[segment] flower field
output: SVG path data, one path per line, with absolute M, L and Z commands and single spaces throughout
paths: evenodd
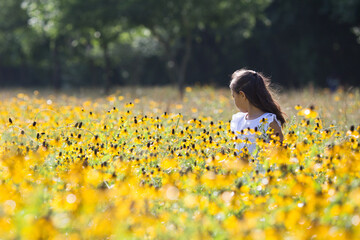
M 37 91 L 5 92 L 1 96 L 0 116 L 0 239 L 360 239 L 360 92 L 356 89 L 332 93 L 320 89 L 315 95 L 311 90 L 297 91 L 280 94 L 280 103 L 289 118 L 283 130 L 285 139 L 282 145 L 274 139 L 269 142 L 259 140 L 259 148 L 254 157 L 234 152 L 234 142 L 239 141 L 231 131 L 229 121 L 236 110 L 228 89 L 207 88 L 187 88 L 184 101 L 175 100 L 176 92 L 169 88 L 132 90 L 122 89 L 107 97 L 85 95 L 78 97 L 60 94 L 43 94 Z

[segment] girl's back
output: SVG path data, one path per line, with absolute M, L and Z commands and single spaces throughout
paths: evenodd
M 247 119 L 247 113 L 241 112 L 237 112 L 239 113 L 234 114 L 231 121 L 230 126 L 231 130 L 236 134 L 238 138 L 242 140 L 242 143 L 237 143 L 235 148 L 241 151 L 245 146 L 247 148 L 250 154 L 256 149 L 256 139 L 257 135 L 254 131 L 258 131 L 262 137 L 266 137 L 266 133 L 268 129 L 271 122 L 275 122 L 281 128 L 281 124 L 276 117 L 276 115 L 272 113 L 265 113 L 261 115 L 261 116 L 251 120 Z

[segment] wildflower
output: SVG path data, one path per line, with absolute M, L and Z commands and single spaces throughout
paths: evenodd
M 113 103 L 114 101 L 115 103 L 116 97 L 112 95 L 111 95 L 106 98 L 109 102 Z
M 312 118 L 312 119 L 317 117 L 318 113 L 315 111 L 313 110 L 315 109 L 314 106 L 309 107 L 311 108 L 305 108 L 301 109 L 298 113 L 299 116 L 303 116 L 308 119 L 308 118 Z
M 136 104 L 145 100 L 134 100 L 134 106 L 114 105 L 120 98 L 112 96 L 108 99 L 90 100 L 83 103 L 77 98 L 63 97 L 67 104 L 47 105 L 47 100 L 21 95 L 21 99 L 3 101 L 2 114 L 7 118 L 2 122 L 13 127 L 3 128 L 0 150 L 0 236 L 6 239 L 34 237 L 39 238 L 108 238 L 147 238 L 151 239 L 176 238 L 182 234 L 192 239 L 217 237 L 238 238 L 280 239 L 295 235 L 299 238 L 325 238 L 329 235 L 339 238 L 360 238 L 356 228 L 360 223 L 360 218 L 356 212 L 360 194 L 357 184 L 360 176 L 359 153 L 359 138 L 360 126 L 354 125 L 343 131 L 341 119 L 329 126 L 327 117 L 332 106 L 323 110 L 324 116 L 294 118 L 283 128 L 285 135 L 282 145 L 278 141 L 278 136 L 272 135 L 270 140 L 260 127 L 236 133 L 231 131 L 229 121 L 216 121 L 212 113 L 221 114 L 215 103 L 213 111 L 206 113 L 201 109 L 197 109 L 196 118 L 191 118 L 192 98 L 181 108 L 184 114 L 161 113 L 159 101 L 147 100 L 149 111 L 143 106 L 138 109 Z M 248 144 L 252 134 L 260 136 L 255 140 L 260 150 L 256 152 L 256 156 L 249 155 L 247 146 L 241 151 L 234 150 L 234 143 Z M 44 198 L 41 209 L 33 208 L 33 203 Z M 196 94 L 198 103 L 211 101 Z M 33 115 L 34 110 L 51 108 L 54 112 L 42 110 Z M 17 219 L 23 213 L 21 231 Z M 11 105 L 11 114 L 5 106 Z M 350 106 L 354 112 L 356 103 Z M 214 231 L 214 222 L 219 223 Z M 220 103 L 225 104 L 220 96 Z
M 298 104 L 295 106 L 295 110 L 299 110 L 302 109 L 302 106 Z
M 100 143 L 100 139 L 98 135 L 94 135 L 92 139 L 92 142 L 95 143 L 93 144 Z
M 266 124 L 268 122 L 267 118 L 262 118 L 260 121 L 261 124 Z
M 31 129 L 36 129 L 37 122 L 35 121 L 28 127 Z
M 164 112 L 162 116 L 160 117 L 164 118 L 168 118 L 169 116 L 167 112 Z
M 124 107 L 130 109 L 134 107 L 134 103 L 130 102 L 126 104 L 125 103 Z
M 192 90 L 192 88 L 191 87 L 187 87 L 185 88 L 186 92 L 191 92 Z

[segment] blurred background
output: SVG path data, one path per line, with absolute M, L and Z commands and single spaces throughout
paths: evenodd
M 175 85 L 182 93 L 188 85 L 209 85 L 223 87 L 228 85 L 232 71 L 244 67 L 265 73 L 274 82 L 284 87 L 295 88 L 306 86 L 327 87 L 334 90 L 340 85 L 347 86 L 360 86 L 360 0 L 177 0 L 0 0 L 0 87 L 46 87 L 62 90 L 86 87 L 102 88 L 108 94 L 115 86 L 146 86 Z

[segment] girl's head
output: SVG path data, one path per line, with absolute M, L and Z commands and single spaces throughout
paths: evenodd
M 285 119 L 280 107 L 273 98 L 272 93 L 270 86 L 270 80 L 261 74 L 251 70 L 241 69 L 236 71 L 232 74 L 232 78 L 230 84 L 230 88 L 232 92 L 233 97 L 235 98 L 245 99 L 251 104 L 262 111 L 267 112 L 274 113 L 283 126 Z M 243 101 L 239 100 L 237 106 L 241 111 L 244 111 L 245 106 L 243 105 Z

